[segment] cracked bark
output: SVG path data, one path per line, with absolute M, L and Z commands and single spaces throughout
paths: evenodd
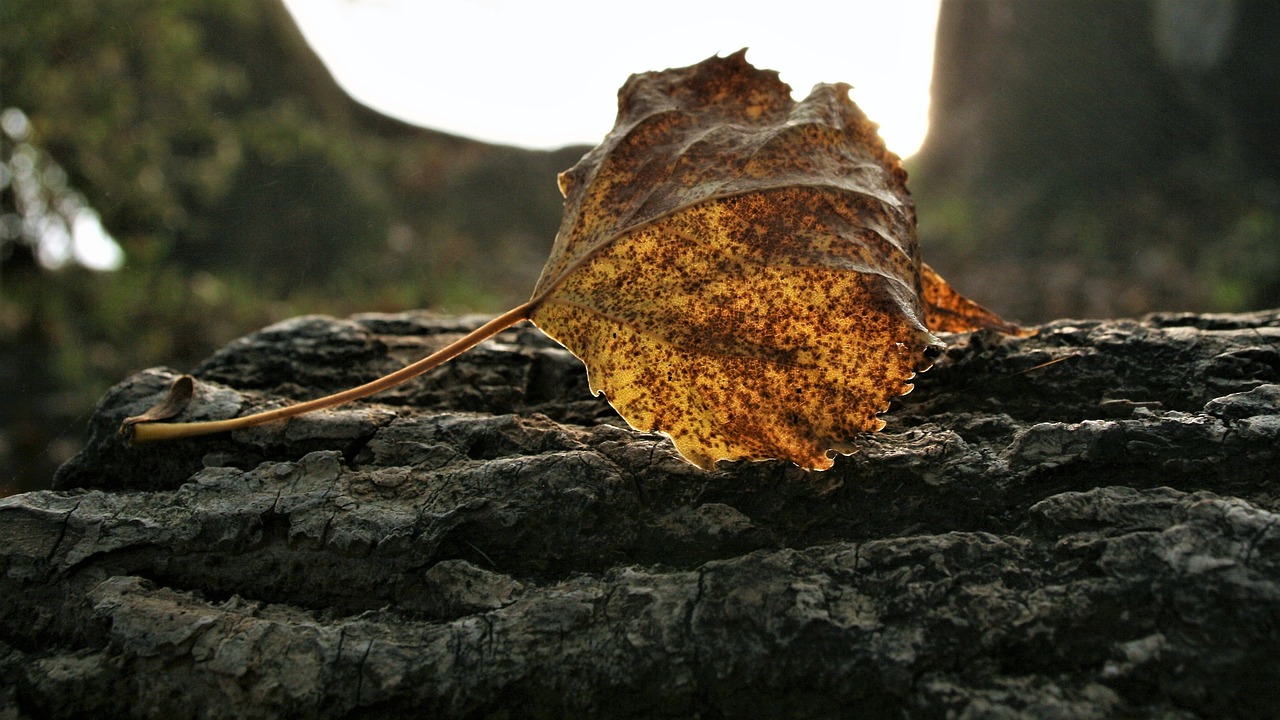
M 843 717 L 975 715 L 1101 717 L 1275 717 L 1280 713 L 1272 688 L 1280 678 L 1280 537 L 1274 476 L 1280 437 L 1280 311 L 1241 315 L 1153 315 L 1138 321 L 1058 321 L 1025 340 L 985 334 L 954 337 L 946 355 L 888 415 L 889 426 L 827 473 L 806 474 L 782 462 L 739 463 L 706 474 L 680 461 L 663 438 L 626 429 L 602 400 L 590 397 L 581 365 L 529 327 L 514 329 L 420 380 L 350 407 L 224 436 L 127 449 L 114 436 L 116 423 L 154 402 L 175 373 L 160 368 L 138 374 L 107 393 L 92 420 L 93 440 L 57 477 L 59 490 L 0 499 L 0 716 L 315 717 L 371 716 Z M 201 387 L 185 419 L 219 417 L 322 394 L 370 379 L 451 340 L 483 320 L 405 314 L 295 319 L 234 342 L 195 370 Z

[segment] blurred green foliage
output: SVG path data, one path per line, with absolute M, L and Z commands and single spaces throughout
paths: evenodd
M 334 314 L 423 308 L 494 311 L 527 298 L 558 224 L 561 205 L 554 174 L 577 160 L 580 148 L 547 154 L 490 146 L 413 127 L 378 114 L 354 102 L 336 85 L 277 0 L 60 0 L 5 0 L 0 9 L 0 107 L 20 110 L 29 121 L 29 150 L 62 170 L 61 187 L 43 189 L 50 198 L 64 191 L 84 199 L 125 252 L 125 266 L 116 272 L 99 273 L 71 264 L 56 269 L 40 262 L 42 237 L 30 228 L 0 238 L 0 351 L 9 370 L 0 373 L 0 392 L 13 399 L 0 410 L 0 494 L 47 483 L 54 466 L 76 447 L 90 407 L 107 387 L 140 368 L 163 364 L 186 369 L 235 337 L 284 317 L 311 312 Z M 11 184 L 1 194 L 0 215 L 20 216 L 24 209 Z M 17 152 L 10 138 L 2 164 Z
M 282 5 L 231 0 L 198 0 L 186 3 L 10 0 L 3 5 L 3 101 L 27 112 L 40 146 L 69 170 L 70 183 L 89 196 L 133 264 L 175 263 L 187 269 L 247 272 L 281 295 L 321 277 L 380 241 L 391 198 L 376 176 L 394 147 L 354 123 L 355 107 L 331 82 L 296 32 Z M 290 272 L 268 271 L 269 263 L 288 264 Z

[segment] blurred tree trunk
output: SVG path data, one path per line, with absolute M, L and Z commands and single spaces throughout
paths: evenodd
M 1280 149 L 1273 132 L 1280 115 L 1280 6 L 1265 0 L 1163 0 L 1117 3 L 1106 0 L 1030 3 L 1013 0 L 944 0 L 939 23 L 929 135 L 913 166 L 926 254 L 962 285 L 988 288 L 983 296 L 1008 314 L 1030 320 L 1072 314 L 1129 314 L 1157 308 L 1230 309 L 1280 303 Z

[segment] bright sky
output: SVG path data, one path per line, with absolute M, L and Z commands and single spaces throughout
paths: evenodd
M 905 157 L 918 149 L 926 129 L 934 38 L 939 0 L 771 0 L 648 0 L 642 3 L 568 0 L 284 0 L 305 34 L 342 86 L 357 99 L 381 111 L 419 125 L 491 142 L 535 148 L 598 143 L 614 123 L 617 90 L 630 73 L 683 66 L 749 46 L 748 60 L 758 67 L 777 70 L 800 99 L 818 82 L 847 82 L 855 87 L 850 96 L 877 122 L 890 148 Z

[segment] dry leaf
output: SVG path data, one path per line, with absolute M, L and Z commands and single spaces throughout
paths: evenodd
M 140 423 L 149 423 L 158 422 L 174 418 L 183 412 L 190 403 L 194 395 L 194 378 L 190 375 L 182 374 L 172 382 L 164 398 L 141 414 L 127 418 L 122 423 L 122 431 L 126 431 L 134 425 Z
M 830 449 L 851 451 L 856 434 L 879 429 L 890 400 L 909 391 L 914 373 L 926 369 L 944 345 L 928 330 L 959 331 L 990 327 L 1010 333 L 1018 329 L 956 293 L 919 259 L 913 206 L 899 158 L 887 150 L 869 119 L 848 99 L 848 85 L 817 85 L 808 99 L 796 104 L 775 72 L 752 68 L 743 51 L 685 68 L 632 76 L 620 92 L 618 123 L 601 144 L 558 179 L 566 200 L 561 230 L 531 299 L 431 356 L 374 382 L 328 397 L 232 420 L 164 425 L 141 421 L 131 427 L 136 443 L 247 427 L 372 394 L 430 369 L 522 319 L 529 319 L 585 362 L 593 392 L 602 393 L 632 427 L 668 434 L 683 457 L 708 470 L 720 459 L 784 458 L 811 470 L 831 467 Z
M 830 467 L 829 448 L 844 448 L 857 433 L 877 430 L 890 400 L 909 391 L 912 374 L 928 367 L 942 344 L 926 329 L 914 211 L 901 164 L 877 135 L 876 127 L 847 97 L 848 85 L 818 85 L 807 99 L 797 104 L 775 72 L 752 68 L 741 52 L 686 68 L 632 76 L 620 92 L 618 123 L 605 141 L 559 178 L 567 209 L 552 254 L 534 293 L 532 322 L 587 363 L 592 390 L 605 396 L 632 427 L 669 434 L 683 457 L 706 469 L 721 459 L 785 458 L 811 470 Z M 951 329 L 973 313 L 950 292 L 946 328 Z M 930 271 L 930 288 L 946 288 L 945 283 Z

